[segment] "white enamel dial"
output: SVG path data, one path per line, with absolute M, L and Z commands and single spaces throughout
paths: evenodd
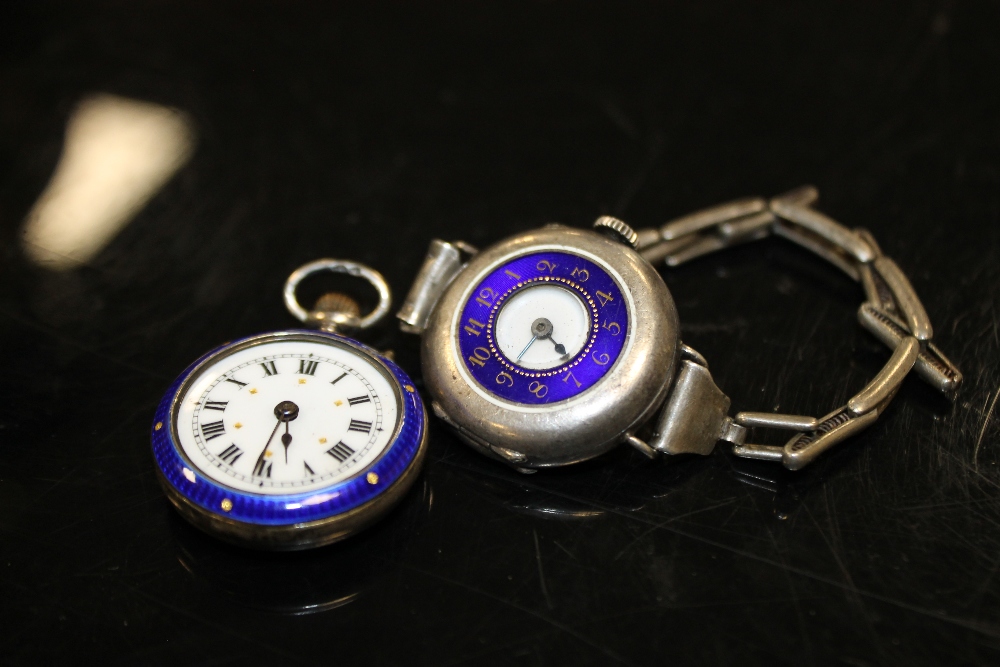
M 535 370 L 543 370 L 559 366 L 569 360 L 583 348 L 590 336 L 591 323 L 585 303 L 572 291 L 556 284 L 542 284 L 522 289 L 510 296 L 497 315 L 495 329 L 495 340 L 504 356 L 519 367 Z
M 186 457 L 200 472 L 218 483 L 241 491 L 272 495 L 302 493 L 331 486 L 364 470 L 383 453 L 392 440 L 401 410 L 393 383 L 374 360 L 351 347 L 330 341 L 278 339 L 220 353 L 219 357 L 209 361 L 187 382 L 182 396 L 178 397 L 173 416 L 176 437 Z

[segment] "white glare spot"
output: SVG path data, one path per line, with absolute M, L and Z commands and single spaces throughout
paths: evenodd
M 97 95 L 81 102 L 68 121 L 63 152 L 52 178 L 26 219 L 23 239 L 24 251 L 35 263 L 54 270 L 71 269 L 95 257 L 190 158 L 195 143 L 192 125 L 182 112 L 168 107 L 109 95 Z
M 182 467 L 182 472 L 183 476 L 191 483 L 196 483 L 196 477 L 192 470 L 191 470 L 186 467 Z
M 334 493 L 318 494 L 302 501 L 302 506 L 308 506 L 317 505 L 333 499 L 339 496 L 340 492 L 332 492 Z

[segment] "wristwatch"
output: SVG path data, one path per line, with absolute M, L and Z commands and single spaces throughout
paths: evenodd
M 617 218 L 602 215 L 588 231 L 555 224 L 513 236 L 481 251 L 465 243 L 434 240 L 399 315 L 403 331 L 422 335 L 421 364 L 433 411 L 475 449 L 525 472 L 591 459 L 624 442 L 648 456 L 711 453 L 718 441 L 729 442 L 736 456 L 782 462 L 788 469 L 800 469 L 832 446 L 870 425 L 884 410 L 910 370 L 952 398 L 963 380 L 960 371 L 933 345 L 930 320 L 906 277 L 892 259 L 884 256 L 868 230 L 847 228 L 813 208 L 819 191 L 808 185 L 768 200 L 758 197 L 736 200 L 675 219 L 658 228 L 636 231 Z M 752 411 L 729 415 L 730 399 L 716 386 L 703 356 L 680 341 L 677 310 L 667 287 L 652 265 L 662 262 L 672 268 L 707 253 L 776 234 L 819 255 L 862 284 L 866 299 L 857 313 L 860 323 L 893 351 L 883 370 L 843 406 L 820 418 Z M 758 426 L 796 431 L 784 447 L 747 443 L 748 430 Z

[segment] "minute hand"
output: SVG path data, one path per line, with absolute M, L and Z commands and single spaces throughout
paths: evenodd
M 520 361 L 520 360 L 528 350 L 538 337 L 534 335 L 529 342 L 517 357 L 515 361 Z
M 255 475 L 262 465 L 264 458 L 269 446 L 282 422 L 279 418 L 268 440 L 260 454 L 255 465 L 254 469 Z

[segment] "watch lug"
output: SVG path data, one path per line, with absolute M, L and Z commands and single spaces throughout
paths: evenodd
M 659 417 L 655 432 L 649 444 L 653 449 L 668 454 L 692 453 L 706 455 L 711 453 L 715 445 L 724 435 L 728 435 L 733 422 L 727 415 L 731 401 L 715 384 L 707 368 L 689 359 L 682 359 L 673 388 Z
M 489 444 L 490 449 L 496 454 L 512 465 L 517 465 L 527 463 L 527 457 L 522 453 L 511 449 Z
M 465 261 L 469 255 L 474 254 L 478 250 L 461 241 L 450 243 L 436 239 L 431 242 L 425 260 L 397 316 L 402 330 L 407 333 L 423 334 L 431 313 L 446 288 L 465 265 Z
M 709 368 L 707 360 L 695 349 L 681 342 L 679 347 L 681 355 L 681 359 L 685 360 L 689 360 L 707 369 Z
M 650 459 L 655 459 L 659 456 L 659 452 L 644 441 L 628 431 L 622 438 L 622 442 L 635 448 L 645 456 Z

